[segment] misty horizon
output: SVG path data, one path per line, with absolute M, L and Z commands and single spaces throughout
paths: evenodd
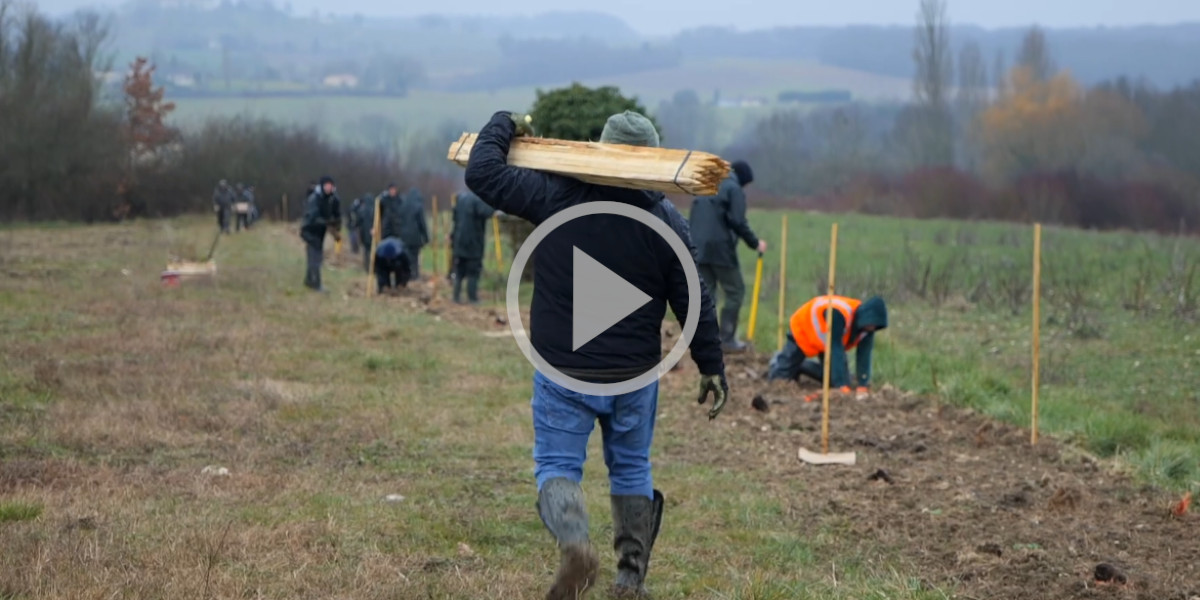
M 315 9 L 322 15 L 349 16 L 359 14 L 367 18 L 408 18 L 432 15 L 463 17 L 526 17 L 555 12 L 596 12 L 614 16 L 642 35 L 672 35 L 684 30 L 705 27 L 725 27 L 743 31 L 784 27 L 865 25 L 870 26 L 911 26 L 916 18 L 916 2 L 889 0 L 845 0 L 835 5 L 818 5 L 810 0 L 790 2 L 783 0 L 743 0 L 736 10 L 720 4 L 697 5 L 683 0 L 660 0 L 648 9 L 645 0 L 609 0 L 602 8 L 584 0 L 518 0 L 507 5 L 508 10 L 498 11 L 494 2 L 479 0 L 462 0 L 452 5 L 439 5 L 432 11 L 427 4 L 393 3 L 380 0 L 344 0 L 336 5 L 337 11 L 328 10 L 329 4 L 312 0 L 280 0 L 271 3 L 281 8 L 289 5 L 293 14 L 299 17 L 311 15 Z M 1200 22 L 1200 3 L 1183 0 L 1147 0 L 1134 4 L 1117 0 L 1061 0 L 1052 6 L 1033 0 L 1014 0 L 1001 4 L 979 0 L 959 0 L 948 2 L 948 17 L 953 24 L 995 29 L 1036 25 L 1052 28 L 1126 27 Z M 63 14 L 84 8 L 115 9 L 127 4 L 122 1 L 68 0 L 42 0 L 34 3 L 39 9 L 54 14 Z

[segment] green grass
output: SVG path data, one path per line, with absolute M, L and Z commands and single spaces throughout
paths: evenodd
M 0 503 L 0 524 L 9 522 L 30 521 L 37 519 L 43 513 L 43 506 L 39 504 L 29 503 L 18 501 L 4 501 Z
M 1043 232 L 1040 429 L 1077 442 L 1098 455 L 1123 459 L 1150 481 L 1178 488 L 1194 486 L 1200 477 L 1200 394 L 1191 375 L 1200 365 L 1200 311 L 1200 242 L 1194 238 L 1045 228 Z M 1018 425 L 1030 424 L 1032 309 L 1032 227 L 1002 224 L 904 220 L 851 215 L 833 216 L 790 212 L 785 319 L 802 303 L 825 289 L 831 223 L 839 223 L 837 293 L 858 297 L 880 294 L 889 302 L 891 325 L 876 343 L 875 382 L 935 396 Z M 779 214 L 757 212 L 750 221 L 771 247 L 765 258 L 755 346 L 762 352 L 777 349 L 780 228 Z M 743 247 L 741 253 L 748 291 L 753 289 L 754 255 Z M 749 291 L 743 313 L 743 332 L 750 313 Z

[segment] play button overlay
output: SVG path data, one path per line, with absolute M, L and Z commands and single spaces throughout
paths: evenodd
M 681 360 L 697 330 L 701 300 L 701 288 L 698 270 L 688 246 L 665 221 L 647 211 L 628 204 L 613 202 L 587 202 L 558 212 L 538 226 L 518 249 L 510 269 L 506 290 L 506 308 L 513 337 L 524 355 L 538 371 L 558 385 L 579 393 L 601 396 L 625 394 L 642 389 L 668 372 Z M 521 278 L 536 246 L 561 225 L 578 218 L 598 214 L 617 215 L 635 220 L 653 230 L 666 241 L 682 265 L 688 290 L 689 308 L 683 324 L 682 333 L 668 353 L 657 366 L 636 377 L 623 381 L 611 383 L 587 382 L 568 376 L 543 359 L 533 346 L 521 316 L 520 293 Z M 652 300 L 650 296 L 577 247 L 573 247 L 572 316 L 572 351 L 576 351 Z
M 613 326 L 650 301 L 651 297 L 578 248 L 573 246 L 572 351 L 576 351 L 581 347 Z

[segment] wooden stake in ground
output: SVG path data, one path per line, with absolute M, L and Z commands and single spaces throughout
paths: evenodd
M 496 260 L 496 264 L 497 272 L 503 274 L 503 270 L 504 266 L 502 254 L 502 248 L 500 236 L 500 229 L 498 215 L 493 214 L 492 222 L 493 236 Z
M 832 464 L 853 465 L 857 462 L 855 452 L 829 454 L 829 411 L 832 342 L 831 337 L 833 332 L 832 321 L 835 284 L 837 236 L 838 225 L 833 223 L 831 233 L 830 260 L 828 283 L 828 299 L 826 311 L 826 331 L 824 366 L 821 441 L 822 450 L 820 455 L 812 453 L 803 448 L 799 449 L 799 458 L 804 462 L 817 465 Z
M 749 319 L 747 338 L 749 342 L 753 342 L 755 335 L 760 290 L 761 286 L 763 267 L 763 255 L 760 251 L 757 257 L 755 283 L 754 281 L 752 304 Z
M 453 233 L 454 222 L 453 221 L 453 215 L 456 208 L 457 200 L 457 194 L 453 194 L 450 198 L 451 206 L 451 212 L 450 222 L 447 228 L 447 235 L 444 241 L 446 250 L 446 270 L 448 278 L 453 275 L 453 253 L 452 244 L 450 237 Z
M 787 325 L 785 318 L 786 276 L 787 236 L 787 231 L 788 217 L 784 213 L 781 223 L 780 254 L 780 264 L 778 314 L 778 321 L 777 342 L 778 350 L 782 351 L 784 344 L 784 332 Z
M 440 218 L 437 195 L 432 196 L 432 236 L 433 240 L 431 254 L 433 276 L 436 279 L 439 272 L 439 250 L 442 246 L 439 236 L 439 224 Z
M 1032 373 L 1031 430 L 1031 444 L 1036 445 L 1038 441 L 1039 381 L 1040 371 L 1039 367 L 1040 349 L 1040 286 L 1041 264 L 1041 224 L 1037 222 L 1034 226 L 1033 272 L 1032 295 L 1033 311 L 1032 334 Z
M 367 297 L 373 297 L 375 290 L 375 258 L 381 232 L 380 230 L 381 222 L 380 206 L 382 194 L 375 198 L 374 203 L 373 222 L 372 226 L 370 252 L 370 256 L 368 260 L 368 276 L 366 294 Z

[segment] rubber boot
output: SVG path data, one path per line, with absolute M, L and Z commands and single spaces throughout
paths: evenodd
M 719 322 L 719 328 L 721 343 L 721 348 L 723 352 L 734 353 L 745 351 L 748 345 L 736 339 L 737 322 L 735 313 L 733 316 L 723 321 Z
M 463 303 L 461 298 L 463 283 L 463 278 L 458 276 L 453 276 L 453 287 L 452 298 L 454 303 L 459 304 Z
M 479 304 L 478 291 L 479 276 L 467 277 L 467 295 L 469 303 L 474 304 Z
M 553 478 L 544 483 L 538 495 L 537 510 L 544 524 L 557 541 L 560 554 L 560 564 L 555 576 L 555 580 L 546 596 L 546 600 L 574 600 L 583 596 L 596 580 L 598 568 L 598 559 L 590 544 L 588 530 L 588 519 L 582 490 L 579 484 L 564 478 Z
M 638 495 L 611 495 L 614 530 L 614 549 L 618 556 L 617 575 L 612 590 L 612 598 L 644 598 L 649 596 L 644 584 L 652 549 L 660 528 L 665 496 L 658 490 L 654 490 L 654 500 Z

